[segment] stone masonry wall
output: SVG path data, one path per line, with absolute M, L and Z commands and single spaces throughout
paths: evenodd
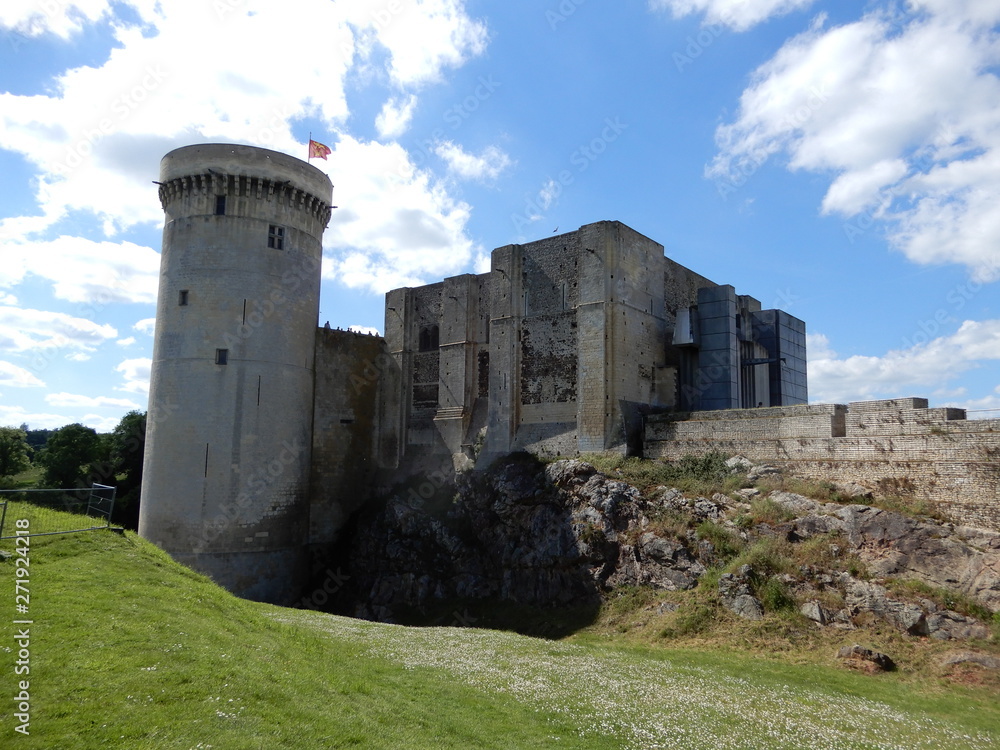
M 316 331 L 316 364 L 309 518 L 309 544 L 329 543 L 348 518 L 367 497 L 377 464 L 375 450 L 379 437 L 379 391 L 382 367 L 387 357 L 384 340 L 375 336 L 321 328 Z
M 1000 530 L 1000 420 L 965 420 L 963 409 L 928 409 L 925 399 L 901 399 L 836 405 L 799 406 L 662 415 L 648 418 L 645 434 L 645 456 L 673 460 L 687 454 L 701 455 L 714 449 L 744 456 L 753 461 L 780 465 L 794 475 L 843 483 L 855 482 L 883 494 L 912 494 L 933 501 L 959 523 Z

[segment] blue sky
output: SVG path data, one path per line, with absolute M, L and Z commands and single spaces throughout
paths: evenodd
M 76 420 L 107 431 L 131 408 L 145 408 L 162 222 L 154 181 L 166 151 L 196 142 L 241 142 L 305 157 L 309 134 L 334 149 L 327 161 L 312 160 L 332 177 L 338 207 L 326 233 L 320 324 L 382 330 L 384 291 L 487 268 L 491 249 L 615 218 L 661 243 L 673 260 L 807 321 L 812 402 L 834 402 L 915 395 L 975 410 L 1000 409 L 1000 3 L 995 0 L 856 2 L 849 0 L 466 0 L 301 0 L 291 3 L 239 0 L 187 3 L 170 0 L 6 0 L 0 8 L 0 348 L 0 424 L 57 427 Z

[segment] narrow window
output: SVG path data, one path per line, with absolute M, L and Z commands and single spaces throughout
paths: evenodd
M 179 295 L 178 302 L 179 306 L 187 306 L 188 302 L 189 290 L 180 290 Z
M 439 327 L 436 325 L 420 328 L 418 340 L 418 347 L 420 352 L 431 351 L 439 348 Z
M 216 195 L 215 211 L 215 215 L 225 215 L 226 209 L 226 195 Z
M 280 250 L 283 249 L 283 245 L 285 228 L 281 226 L 273 225 L 269 225 L 268 242 L 267 247 Z
M 227 365 L 228 361 L 228 349 L 217 349 L 215 363 L 218 365 Z

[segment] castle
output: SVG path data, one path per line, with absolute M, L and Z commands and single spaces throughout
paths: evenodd
M 437 477 L 518 450 L 559 457 L 599 451 L 661 456 L 709 450 L 725 439 L 745 454 L 782 462 L 791 440 L 817 440 L 813 452 L 799 445 L 804 467 L 814 455 L 864 463 L 866 447 L 853 444 L 851 456 L 836 458 L 824 439 L 846 438 L 848 406 L 807 407 L 805 324 L 782 310 L 762 310 L 759 301 L 711 281 L 665 257 L 663 247 L 619 222 L 601 221 L 566 234 L 493 250 L 489 273 L 459 275 L 426 286 L 393 290 L 386 295 L 384 338 L 317 326 L 323 231 L 331 217 L 332 184 L 320 170 L 284 154 L 248 146 L 205 144 L 173 150 L 162 160 L 159 193 L 165 219 L 149 408 L 164 415 L 148 427 L 139 532 L 179 559 L 245 597 L 279 602 L 293 597 L 310 548 L 333 544 L 348 518 L 373 492 L 407 476 Z M 916 401 L 878 407 L 892 415 L 921 408 Z M 953 429 L 965 416 L 948 409 L 936 417 Z M 984 449 L 1000 448 L 992 428 L 979 430 Z M 987 471 L 981 485 L 995 496 L 996 478 Z M 890 463 L 872 481 L 900 474 Z

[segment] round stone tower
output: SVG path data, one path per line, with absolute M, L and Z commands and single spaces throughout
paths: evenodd
M 175 149 L 161 160 L 159 197 L 165 214 L 139 531 L 182 563 L 206 574 L 241 597 L 281 603 L 293 597 L 302 578 L 308 519 L 308 493 L 314 378 L 314 357 L 319 301 L 322 234 L 331 214 L 332 185 L 325 173 L 298 159 L 266 149 L 230 144 L 204 144 Z

